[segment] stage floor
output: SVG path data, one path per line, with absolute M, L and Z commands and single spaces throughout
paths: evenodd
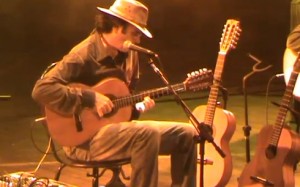
M 42 128 L 33 125 L 34 119 L 41 116 L 33 116 L 17 117 L 5 117 L 1 119 L 0 142 L 0 175 L 18 172 L 26 172 L 35 170 L 43 155 L 36 147 L 42 150 L 46 150 L 47 140 Z M 244 134 L 243 129 L 247 123 L 252 129 L 249 136 L 251 152 L 251 159 L 255 155 L 256 137 L 262 127 L 268 123 L 274 124 L 279 108 L 270 104 L 271 101 L 280 102 L 281 98 L 280 94 L 267 97 L 263 95 L 250 95 L 247 97 L 248 113 L 248 122 L 245 121 L 245 97 L 242 95 L 234 95 L 229 97 L 226 109 L 234 114 L 236 121 L 236 128 L 230 142 L 230 152 L 233 158 L 233 167 L 231 179 L 226 186 L 237 186 L 237 180 L 241 173 L 246 163 L 246 152 Z M 141 119 L 169 120 L 168 119 L 183 121 L 188 121 L 180 106 L 173 102 L 163 100 L 157 103 L 157 108 L 142 116 Z M 88 170 L 84 169 L 65 168 L 61 176 L 61 181 L 75 186 L 86 187 L 91 185 L 91 179 L 86 177 Z M 45 160 L 41 164 L 35 175 L 41 177 L 54 178 L 55 172 L 60 163 L 55 161 L 52 155 L 47 155 Z M 160 156 L 159 161 L 159 187 L 165 187 L 170 186 L 170 175 L 169 171 L 170 165 L 168 156 Z M 204 97 L 201 99 L 189 99 L 185 101 L 192 111 L 197 105 L 205 105 L 207 101 Z M 300 177 L 299 170 L 297 167 L 295 174 L 296 186 L 300 186 Z M 108 171 L 99 181 L 103 184 L 109 180 L 110 174 Z M 294 128 L 294 124 L 290 115 L 285 116 L 288 123 Z M 128 176 L 131 171 L 130 165 L 126 165 L 123 169 Z M 279 164 L 278 169 L 283 168 Z M 196 178 L 199 178 L 199 170 Z M 129 181 L 124 180 L 127 185 Z

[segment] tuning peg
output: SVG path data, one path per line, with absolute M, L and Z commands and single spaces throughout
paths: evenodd
M 188 73 L 188 77 L 193 77 L 200 74 L 198 71 L 193 71 L 195 72 Z
M 203 69 L 199 69 L 200 73 L 204 73 L 208 71 L 207 68 L 201 68 Z

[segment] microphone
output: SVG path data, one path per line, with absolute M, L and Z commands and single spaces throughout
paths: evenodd
M 130 41 L 126 40 L 128 41 L 126 41 L 123 43 L 123 47 L 128 50 L 129 49 L 139 52 L 147 54 L 153 56 L 157 56 L 157 54 L 150 50 L 139 46 L 134 44 Z

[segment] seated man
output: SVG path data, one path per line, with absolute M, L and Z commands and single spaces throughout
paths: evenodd
M 127 40 L 138 45 L 143 34 L 151 39 L 152 35 L 146 27 L 148 16 L 148 8 L 136 0 L 116 0 L 109 9 L 98 7 L 99 15 L 96 20 L 96 29 L 87 38 L 77 45 L 37 81 L 32 92 L 33 99 L 50 110 L 63 115 L 69 115 L 80 116 L 81 111 L 88 108 L 98 115 L 99 120 L 114 109 L 114 104 L 109 97 L 94 90 L 84 87 L 78 87 L 70 86 L 70 83 L 81 83 L 90 87 L 112 76 L 123 81 L 132 92 L 139 78 L 138 59 L 137 53 L 129 50 L 124 44 Z M 105 160 L 113 160 L 131 158 L 132 173 L 130 187 L 158 187 L 158 155 L 171 155 L 171 171 L 172 187 L 195 187 L 196 159 L 196 146 L 193 137 L 198 133 L 190 123 L 130 120 L 132 121 L 114 122 L 106 123 L 99 127 L 93 135 L 78 145 L 63 145 L 67 155 L 73 159 L 90 161 Z M 141 107 L 132 107 L 132 119 L 136 119 L 139 112 L 144 112 L 155 106 L 155 102 L 149 97 L 145 97 Z M 106 86 L 108 90 L 116 85 Z

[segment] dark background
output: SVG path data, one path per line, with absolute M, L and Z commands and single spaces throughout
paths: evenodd
M 282 61 L 286 38 L 290 30 L 290 10 L 291 2 L 286 0 L 166 0 L 143 0 L 142 2 L 148 6 L 150 11 L 148 27 L 154 36 L 153 39 L 144 39 L 141 45 L 155 51 L 159 54 L 166 75 L 171 83 L 184 81 L 187 73 L 204 67 L 214 69 L 216 62 L 222 30 L 227 19 L 231 18 L 240 20 L 242 31 L 237 48 L 231 51 L 227 56 L 223 74 L 223 86 L 232 92 L 241 93 L 243 77 L 252 70 L 252 66 L 256 63 L 248 57 L 249 53 L 263 61 L 258 68 L 263 68 L 272 64 L 272 68 L 262 73 L 256 74 L 249 80 L 249 87 L 264 91 L 271 76 L 282 72 Z M 13 97 L 8 101 L 0 101 L 1 118 L 19 117 L 39 114 L 39 107 L 31 100 L 31 91 L 34 84 L 48 64 L 58 60 L 76 44 L 86 37 L 93 28 L 97 5 L 108 8 L 113 2 L 112 0 L 0 0 L 0 95 L 9 95 Z M 143 76 L 142 80 L 144 84 L 140 85 L 140 90 L 164 85 L 145 62 L 141 62 Z

